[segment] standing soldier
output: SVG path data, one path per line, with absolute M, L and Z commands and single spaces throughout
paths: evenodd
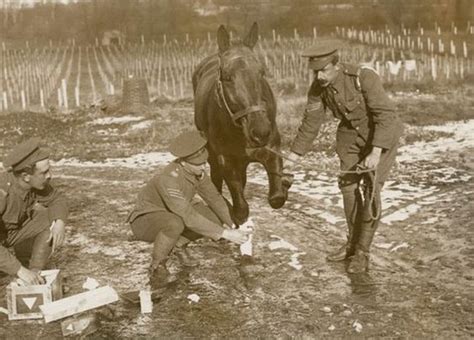
M 166 266 L 168 255 L 178 242 L 181 245 L 203 236 L 216 240 L 223 238 L 238 244 L 244 243 L 247 239 L 246 234 L 238 229 L 229 229 L 233 224 L 227 205 L 224 199 L 218 192 L 205 171 L 208 154 L 205 146 L 207 141 L 199 131 L 191 131 L 182 134 L 175 138 L 171 144 L 169 150 L 177 159 L 165 167 L 161 172 L 151 179 L 138 195 L 136 207 L 129 216 L 128 220 L 131 224 L 132 231 L 137 239 L 154 243 L 150 273 L 150 284 L 153 289 L 162 287 L 171 281 Z M 195 203 L 193 199 L 197 192 L 208 205 L 201 202 Z
M 65 237 L 65 223 L 68 212 L 67 205 L 64 197 L 50 185 L 51 176 L 49 160 L 49 152 L 41 146 L 39 138 L 32 138 L 16 146 L 3 160 L 3 165 L 8 171 L 0 176 L 0 271 L 17 276 L 28 284 L 39 284 L 45 282 L 39 273 L 46 265 L 51 252 L 62 245 Z M 13 247 L 16 256 L 9 252 L 8 247 Z
M 325 110 L 329 109 L 340 122 L 337 129 L 336 140 L 336 151 L 340 159 L 340 169 L 344 171 L 360 169 L 376 169 L 375 174 L 344 173 L 339 176 L 338 184 L 343 196 L 344 210 L 348 227 L 347 241 L 341 248 L 327 256 L 327 261 L 340 261 L 351 258 L 347 268 L 348 273 L 357 273 L 366 271 L 368 267 L 369 249 L 380 219 L 380 208 L 381 204 L 380 193 L 384 183 L 395 160 L 399 139 L 403 131 L 403 126 L 392 104 L 384 90 L 379 76 L 373 69 L 339 62 L 338 45 L 327 41 L 306 51 L 302 57 L 309 57 L 309 68 L 314 71 L 314 78 L 308 93 L 308 100 L 303 119 L 291 148 L 290 160 L 297 162 L 299 158 L 308 152 L 325 116 Z

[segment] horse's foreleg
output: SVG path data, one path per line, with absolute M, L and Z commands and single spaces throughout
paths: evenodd
M 268 201 L 272 208 L 277 209 L 282 207 L 286 201 L 288 196 L 288 190 L 292 183 L 290 176 L 284 175 L 283 172 L 283 163 L 281 157 L 264 149 L 259 151 L 257 158 L 264 166 L 266 170 L 268 176 L 269 182 L 269 190 Z
M 249 213 L 249 207 L 244 195 L 244 189 L 246 181 L 246 170 L 248 163 L 240 159 L 232 158 L 225 158 L 225 161 L 223 165 L 223 169 L 224 179 L 232 197 L 233 205 L 233 214 L 232 218 L 237 225 L 243 224 L 248 219 Z
M 209 150 L 209 155 L 210 173 L 211 179 L 214 185 L 220 193 L 222 193 L 223 179 L 222 171 L 221 167 L 222 168 L 219 164 L 218 159 L 219 155 L 218 157 L 213 150 Z

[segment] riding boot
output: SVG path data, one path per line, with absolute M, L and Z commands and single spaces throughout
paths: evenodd
M 370 204 L 370 199 L 369 195 L 372 188 L 367 187 L 365 191 L 365 202 L 363 218 L 361 225 L 361 229 L 356 248 L 355 255 L 352 257 L 347 269 L 347 272 L 352 273 L 360 273 L 368 270 L 369 258 L 369 253 L 372 242 L 380 220 L 380 217 L 374 220 L 368 205 Z M 377 202 L 376 209 L 381 209 L 380 189 L 378 189 L 375 194 L 374 202 Z
M 343 195 L 344 211 L 348 228 L 347 241 L 335 251 L 328 254 L 326 260 L 332 262 L 339 262 L 344 260 L 354 254 L 354 246 L 357 240 L 359 229 L 360 221 L 362 213 L 363 205 L 362 197 L 357 186 L 352 185 L 347 187 L 343 187 L 341 190 Z
M 167 268 L 166 267 L 166 263 L 170 252 L 175 245 L 177 240 L 168 236 L 161 232 L 155 238 L 152 256 L 152 262 L 150 268 L 150 274 L 149 279 L 152 290 L 166 286 L 169 283 L 173 281 Z
M 45 230 L 36 236 L 34 241 L 29 264 L 29 269 L 38 271 L 42 270 L 46 267 L 49 257 L 51 254 L 52 248 L 50 245 L 51 242 L 47 242 L 51 234 L 49 229 Z

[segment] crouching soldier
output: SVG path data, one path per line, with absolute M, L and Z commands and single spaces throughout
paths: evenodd
M 65 226 L 68 210 L 65 198 L 55 189 L 50 184 L 51 176 L 49 160 L 49 152 L 41 146 L 38 138 L 32 138 L 16 146 L 2 161 L 7 173 L 0 174 L 0 271 L 8 274 L 17 276 L 28 284 L 37 284 L 44 283 L 39 273 L 46 265 L 52 251 L 63 244 L 65 236 Z M 11 246 L 14 250 L 15 256 L 8 250 Z
M 247 236 L 243 231 L 230 228 L 233 223 L 225 200 L 218 192 L 205 171 L 208 153 L 205 147 L 207 140 L 199 131 L 190 131 L 180 135 L 172 141 L 169 150 L 177 158 L 164 168 L 160 173 L 153 177 L 139 193 L 135 209 L 131 212 L 128 219 L 133 233 L 137 239 L 154 243 L 150 273 L 150 286 L 154 289 L 166 286 L 171 280 L 166 264 L 168 256 L 177 243 L 181 245 L 202 236 L 217 240 L 223 238 L 240 245 L 247 240 Z M 201 202 L 195 203 L 193 199 L 197 192 L 206 204 Z

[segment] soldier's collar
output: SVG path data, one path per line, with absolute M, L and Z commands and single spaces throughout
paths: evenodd
M 336 77 L 333 82 L 329 85 L 329 87 L 337 91 L 335 92 L 340 93 L 342 88 L 343 88 L 344 82 L 343 76 L 344 72 L 344 67 L 342 64 L 339 69 Z
M 27 195 L 31 192 L 31 188 L 27 188 L 22 185 L 21 184 L 19 179 L 12 175 L 10 178 L 12 189 L 23 199 L 21 200 L 25 200 Z

